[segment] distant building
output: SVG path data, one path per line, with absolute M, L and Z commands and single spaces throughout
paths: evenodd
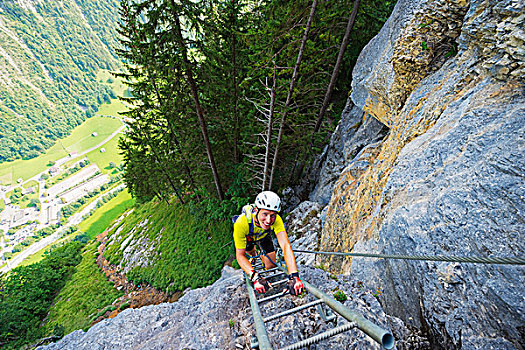
M 75 151 L 73 151 L 69 153 L 69 157 L 73 157 L 77 155 L 77 152 Z
M 14 227 L 19 226 L 25 224 L 28 220 L 29 219 L 25 217 L 26 214 L 24 210 L 22 210 L 18 209 L 20 210 L 15 210 L 13 215 L 12 218 L 11 227 Z
M 22 195 L 25 195 L 35 193 L 35 187 L 30 187 L 26 189 L 22 189 Z
M 57 173 L 59 170 L 60 169 L 56 166 L 52 166 L 49 170 L 50 175 Z
M 50 205 L 47 209 L 47 222 L 52 223 L 50 222 L 58 221 L 59 219 L 59 212 L 58 208 L 56 204 L 52 205 Z
M 98 133 L 97 132 L 94 132 L 90 135 L 94 137 L 98 136 Z
M 100 151 L 102 153 L 104 153 L 106 151 L 105 148 L 101 148 Z
M 17 183 L 22 183 L 23 182 L 23 178 L 19 178 L 17 181 Z

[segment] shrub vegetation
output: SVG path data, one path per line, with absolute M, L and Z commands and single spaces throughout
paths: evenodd
M 0 278 L 0 345 L 1 349 L 16 349 L 41 337 L 43 333 L 40 324 L 46 316 L 49 308 L 57 294 L 71 276 L 81 258 L 80 251 L 84 243 L 73 241 L 50 252 L 48 256 L 40 262 L 27 266 L 18 267 L 12 270 L 11 274 Z
M 51 308 L 45 330 L 46 334 L 52 334 L 54 329 L 58 328 L 63 329 L 65 335 L 77 329 L 85 329 L 89 328 L 90 323 L 99 312 L 111 306 L 112 302 L 123 294 L 123 293 L 113 288 L 113 284 L 108 281 L 105 275 L 101 271 L 96 264 L 97 248 L 97 242 L 92 241 L 86 247 L 82 253 L 82 260 L 78 266 L 75 273 L 59 294 L 55 301 L 55 305 Z

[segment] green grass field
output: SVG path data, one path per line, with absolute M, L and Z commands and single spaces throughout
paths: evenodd
M 115 99 L 109 104 L 105 104 L 101 105 L 97 114 L 102 115 L 108 115 L 117 117 L 121 117 L 119 113 L 119 112 L 123 112 L 127 110 L 127 108 L 123 102 L 119 100 Z
M 79 127 L 75 128 L 71 136 L 60 142 L 68 152 L 75 152 L 80 153 L 89 149 L 90 148 L 95 146 L 100 143 L 109 136 L 122 125 L 121 121 L 115 118 L 98 116 L 89 119 Z M 98 136 L 91 136 L 96 132 Z
M 10 162 L 0 164 L 0 180 L 3 185 L 10 185 L 16 183 L 17 179 L 21 178 L 23 179 L 27 179 L 43 171 L 48 168 L 47 164 L 51 161 L 55 161 L 68 155 L 67 151 L 58 143 L 57 143 L 43 154 L 35 158 L 28 160 L 17 160 Z
M 4 210 L 5 208 L 5 203 L 3 199 L 0 199 L 0 211 Z
M 45 153 L 35 158 L 28 160 L 18 160 L 11 162 L 0 164 L 0 180 L 3 185 L 13 184 L 20 178 L 25 180 L 43 171 L 49 167 L 49 163 L 65 157 L 71 152 L 81 153 L 103 141 L 109 135 L 119 128 L 122 124 L 119 119 L 97 116 L 87 120 L 81 125 L 74 129 L 71 135 L 59 141 Z M 98 136 L 94 137 L 90 135 L 94 132 L 98 132 Z
M 212 219 L 204 205 L 187 205 L 159 203 L 152 201 L 136 207 L 121 223 L 108 232 L 109 242 L 103 255 L 113 264 L 119 264 L 123 257 L 124 242 L 129 242 L 129 235 L 148 237 L 150 241 L 159 240 L 154 249 L 159 254 L 149 262 L 153 264 L 143 267 L 136 267 L 126 274 L 128 280 L 136 284 L 147 282 L 158 290 L 167 290 L 168 294 L 177 291 L 181 291 L 188 287 L 195 288 L 205 286 L 213 282 L 220 277 L 222 267 L 231 253 L 231 223 L 227 220 L 220 220 Z M 147 219 L 147 225 L 139 224 Z M 118 229 L 120 234 L 115 235 Z
M 122 156 L 119 154 L 118 145 L 119 134 L 112 139 L 102 146 L 88 153 L 87 156 L 91 163 L 96 163 L 99 167 L 103 173 L 110 174 L 116 169 L 110 169 L 109 166 L 110 162 L 114 162 L 118 167 L 122 160 Z M 105 152 L 101 152 L 101 148 L 105 148 Z

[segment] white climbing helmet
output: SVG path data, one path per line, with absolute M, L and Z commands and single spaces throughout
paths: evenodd
M 255 202 L 256 207 L 260 209 L 265 209 L 278 212 L 281 210 L 281 201 L 279 196 L 275 193 L 271 191 L 264 191 L 257 195 Z

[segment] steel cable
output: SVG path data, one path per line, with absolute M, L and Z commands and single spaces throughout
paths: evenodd
M 467 257 L 445 256 L 415 255 L 396 255 L 386 254 L 364 253 L 329 252 L 293 249 L 294 252 L 303 253 L 307 253 L 327 255 L 352 256 L 353 257 L 366 257 L 375 258 L 392 259 L 415 260 L 438 261 L 468 263 L 497 264 L 525 265 L 525 257 Z

